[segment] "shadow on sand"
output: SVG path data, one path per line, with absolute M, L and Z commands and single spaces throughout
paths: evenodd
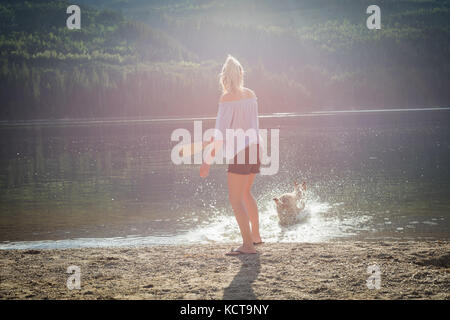
M 235 276 L 227 288 L 224 289 L 223 299 L 226 300 L 236 299 L 249 300 L 256 300 L 257 298 L 253 290 L 252 285 L 255 280 L 260 272 L 261 265 L 260 264 L 260 254 L 244 255 L 240 255 L 232 258 L 241 260 L 241 267 L 239 271 Z

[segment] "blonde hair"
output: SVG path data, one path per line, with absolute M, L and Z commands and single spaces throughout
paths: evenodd
M 223 93 L 228 93 L 233 92 L 237 90 L 242 90 L 243 84 L 244 71 L 242 66 L 238 60 L 229 54 L 222 68 L 222 72 L 220 74 L 220 85 L 221 83 Z

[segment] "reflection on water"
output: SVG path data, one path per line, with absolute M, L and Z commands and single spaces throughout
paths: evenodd
M 57 247 L 194 243 L 239 241 L 239 233 L 227 200 L 225 165 L 213 167 L 209 178 L 203 181 L 198 175 L 198 165 L 175 166 L 170 161 L 170 151 L 174 144 L 170 139 L 171 130 L 181 127 L 193 130 L 193 121 L 166 121 L 130 123 L 122 121 L 117 123 L 76 123 L 60 126 L 45 124 L 22 126 L 1 126 L 0 181 L 0 248 L 39 247 Z M 367 239 L 378 238 L 448 238 L 450 231 L 449 163 L 450 157 L 450 125 L 447 120 L 450 111 L 445 109 L 431 111 L 332 113 L 307 117 L 277 114 L 273 117 L 262 117 L 260 125 L 265 128 L 280 128 L 280 172 L 273 176 L 257 176 L 254 188 L 261 214 L 261 232 L 265 241 L 327 241 L 338 237 Z M 306 180 L 309 184 L 307 211 L 310 217 L 301 224 L 287 228 L 279 227 L 272 197 L 291 190 L 293 179 Z M 212 120 L 204 121 L 204 128 L 213 126 Z

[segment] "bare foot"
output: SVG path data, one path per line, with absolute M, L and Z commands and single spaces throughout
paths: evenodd
M 259 244 L 263 243 L 261 239 L 261 236 L 257 235 L 259 236 L 255 236 L 251 237 L 253 238 L 253 244 L 256 245 L 254 244 Z
M 257 252 L 253 246 L 249 247 L 244 247 L 243 245 L 239 247 L 231 250 L 232 251 L 227 252 L 226 255 L 232 256 L 244 254 L 256 254 Z

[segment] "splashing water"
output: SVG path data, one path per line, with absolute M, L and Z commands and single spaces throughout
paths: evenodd
M 270 200 L 261 201 L 266 205 L 260 205 L 260 230 L 264 242 L 323 242 L 334 238 L 355 235 L 358 230 L 364 230 L 364 224 L 372 218 L 366 215 L 342 218 L 333 214 L 333 208 L 340 206 L 342 203 L 331 205 L 313 198 L 309 195 L 305 209 L 299 215 L 299 223 L 288 227 L 280 226 L 278 222 L 278 217 L 275 204 Z M 127 247 L 151 245 L 172 245 L 241 242 L 241 238 L 235 218 L 232 214 L 218 211 L 212 219 L 184 233 L 170 236 L 146 236 L 132 235 L 124 237 L 104 238 L 84 238 L 50 241 L 23 241 L 0 244 L 0 249 L 43 249 L 97 247 Z
M 312 199 L 307 201 L 305 209 L 300 213 L 298 218 L 299 222 L 291 226 L 286 227 L 280 225 L 275 204 L 270 201 L 260 211 L 260 225 L 261 235 L 264 242 L 321 242 L 329 240 L 333 238 L 349 236 L 357 234 L 357 230 L 364 229 L 362 225 L 371 218 L 366 215 L 344 219 L 329 213 L 333 213 L 333 207 L 341 205 L 340 203 L 333 205 L 327 203 L 321 202 L 317 199 Z M 207 225 L 199 227 L 190 231 L 184 235 L 185 241 L 191 243 L 212 243 L 216 242 L 220 243 L 241 241 L 239 230 L 234 216 L 226 215 L 219 215 Z

